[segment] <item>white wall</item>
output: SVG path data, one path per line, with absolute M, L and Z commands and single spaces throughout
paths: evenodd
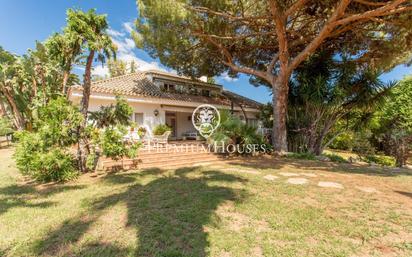
M 159 104 L 141 103 L 129 102 L 129 104 L 133 109 L 133 113 L 143 113 L 144 125 L 151 130 L 158 124 L 165 124 L 165 112 Z M 89 109 L 91 111 L 95 111 L 99 110 L 100 106 L 107 106 L 116 102 L 112 100 L 99 99 L 95 99 L 91 98 L 90 100 Z M 158 109 L 159 113 L 157 117 L 154 114 L 154 110 Z
M 176 120 L 177 118 L 177 137 L 180 138 L 182 137 L 182 133 L 189 131 L 195 131 L 191 120 L 188 120 L 188 116 L 191 116 L 194 109 L 193 107 L 182 106 L 178 107 L 165 104 L 162 108 L 161 103 L 155 102 L 146 102 L 144 103 L 140 102 L 136 102 L 132 100 L 128 101 L 129 105 L 133 108 L 134 113 L 143 113 L 144 125 L 151 130 L 157 125 L 166 123 L 166 111 L 177 112 Z M 116 103 L 112 96 L 108 96 L 105 98 L 97 98 L 92 96 L 90 99 L 89 110 L 91 111 L 95 111 L 99 110 L 100 106 L 107 106 Z M 254 112 L 246 111 L 248 118 L 252 119 L 256 117 L 257 111 Z M 71 97 L 71 100 L 76 104 L 80 104 L 80 97 Z M 242 111 L 238 110 L 234 112 L 236 116 L 244 115 Z M 158 110 L 159 112 L 158 116 L 153 115 L 155 110 Z
M 187 113 L 177 112 L 176 119 L 177 117 L 177 137 L 180 138 L 182 137 L 182 134 L 189 131 L 190 132 L 195 132 L 196 130 L 193 125 L 191 119 L 192 113 Z M 187 118 L 190 117 L 190 120 Z

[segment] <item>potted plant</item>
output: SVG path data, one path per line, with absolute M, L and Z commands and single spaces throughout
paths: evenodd
M 140 138 L 142 138 L 146 135 L 147 131 L 145 127 L 139 127 L 137 131 L 138 134 Z

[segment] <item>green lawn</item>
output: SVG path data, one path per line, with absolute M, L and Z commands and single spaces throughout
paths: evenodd
M 136 172 L 124 172 L 109 174 L 100 173 L 81 176 L 78 180 L 70 183 L 41 185 L 28 181 L 19 175 L 11 159 L 12 149 L 0 149 L 0 256 L 191 256 L 195 257 L 212 256 L 412 256 L 412 175 L 408 173 L 390 173 L 377 167 L 359 167 L 349 165 L 296 160 L 262 160 L 200 167 L 191 167 L 168 171 L 155 169 Z M 287 184 L 288 178 L 285 173 L 298 173 L 298 178 L 306 178 L 309 183 L 302 185 Z M 337 182 L 343 185 L 344 189 L 317 187 L 319 181 Z M 278 176 L 272 180 L 264 179 L 266 175 Z M 377 192 L 368 193 L 361 189 L 373 189 Z

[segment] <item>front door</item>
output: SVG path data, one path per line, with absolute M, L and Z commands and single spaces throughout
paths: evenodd
M 177 136 L 177 126 L 176 117 L 176 113 L 168 112 L 166 114 L 166 125 L 172 128 L 171 135 L 172 138 L 176 138 Z

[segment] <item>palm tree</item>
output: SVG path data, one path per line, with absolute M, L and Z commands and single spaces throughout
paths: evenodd
M 83 97 L 81 103 L 81 111 L 84 117 L 84 121 L 79 128 L 79 134 L 83 135 L 87 122 L 87 118 L 89 103 L 91 83 L 91 73 L 95 55 L 97 55 L 97 60 L 103 62 L 107 58 L 115 57 L 116 47 L 107 33 L 108 25 L 106 18 L 106 15 L 98 15 L 93 8 L 87 12 L 79 10 L 68 9 L 67 14 L 67 26 L 64 32 L 68 33 L 73 41 L 80 43 L 81 49 L 88 53 L 87 57 L 83 82 Z M 87 147 L 87 139 L 81 136 L 82 139 L 79 141 L 78 154 L 79 167 L 82 172 L 87 172 L 86 161 L 88 152 Z

